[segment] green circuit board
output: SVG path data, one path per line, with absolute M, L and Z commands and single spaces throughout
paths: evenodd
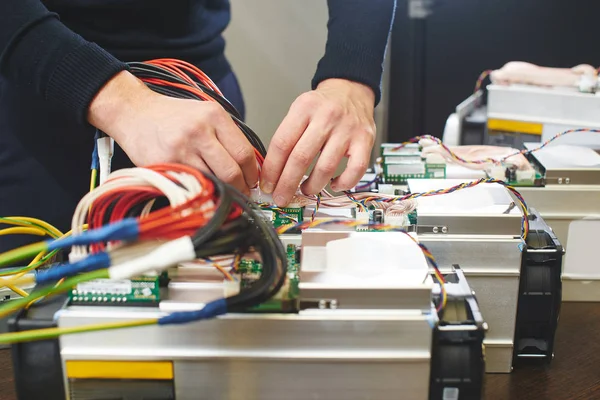
M 271 222 L 275 228 L 277 228 L 283 225 L 294 224 L 298 222 L 302 222 L 303 218 L 304 208 L 297 207 L 299 208 L 290 207 L 286 208 L 268 207 L 261 207 L 262 214 L 265 218 L 267 220 Z
M 294 245 L 288 245 L 286 250 L 287 256 L 287 274 L 286 281 L 280 291 L 271 299 L 253 308 L 248 311 L 255 312 L 284 312 L 289 313 L 298 311 L 299 301 L 299 264 L 297 258 L 297 247 Z M 260 278 L 262 271 L 262 266 L 260 262 L 252 259 L 241 259 L 237 267 L 237 274 L 240 279 L 241 290 L 249 287 Z
M 69 292 L 70 305 L 134 305 L 138 306 L 143 305 L 154 305 L 160 301 L 160 276 L 143 276 L 138 278 L 121 280 L 99 279 L 79 284 Z

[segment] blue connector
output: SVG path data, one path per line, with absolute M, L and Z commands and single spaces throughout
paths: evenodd
M 95 254 L 91 255 L 81 260 L 71 264 L 60 265 L 47 270 L 38 272 L 36 276 L 36 283 L 39 285 L 44 285 L 58 281 L 63 278 L 73 276 L 80 273 L 89 272 L 100 269 L 109 267 L 111 263 L 109 255 L 105 252 Z
M 158 325 L 180 324 L 213 318 L 227 313 L 227 305 L 225 299 L 220 299 L 206 304 L 201 310 L 184 312 L 175 312 L 163 317 L 158 320 Z
M 52 251 L 56 249 L 62 249 L 79 245 L 87 245 L 95 243 L 119 240 L 133 240 L 138 238 L 139 234 L 139 222 L 134 218 L 129 218 L 101 228 L 84 232 L 80 235 L 63 238 L 51 241 L 48 242 L 48 251 Z

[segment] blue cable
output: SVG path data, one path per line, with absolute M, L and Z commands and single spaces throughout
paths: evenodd
M 227 304 L 225 299 L 220 299 L 207 303 L 201 310 L 182 312 L 175 312 L 163 317 L 159 318 L 158 323 L 159 325 L 180 324 L 213 318 L 227 313 Z
M 116 240 L 136 240 L 139 236 L 139 224 L 136 218 L 128 218 L 101 228 L 87 231 L 77 236 L 72 236 L 51 241 L 48 241 L 48 251 L 66 248 L 79 245 L 88 245 L 94 243 L 111 241 Z
M 39 271 L 36 277 L 36 283 L 39 285 L 44 285 L 58 281 L 63 278 L 73 276 L 80 273 L 87 272 L 109 267 L 111 263 L 109 255 L 105 252 L 95 254 L 91 255 L 81 260 L 71 264 L 66 264 L 54 267 L 43 271 Z
M 98 140 L 101 136 L 100 130 L 96 130 L 96 132 L 94 136 L 94 146 L 92 154 L 91 166 L 90 168 L 91 170 L 95 169 L 98 170 L 99 168 L 99 163 L 98 146 L 97 142 Z

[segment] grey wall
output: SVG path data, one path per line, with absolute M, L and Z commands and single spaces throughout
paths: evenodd
M 227 42 L 226 53 L 238 77 L 243 91 L 247 112 L 247 122 L 267 144 L 297 96 L 310 89 L 310 82 L 318 62 L 324 51 L 327 33 L 326 25 L 328 17 L 326 0 L 231 0 L 232 8 L 232 23 L 225 33 Z M 383 123 L 385 107 L 378 107 L 377 116 L 380 137 L 387 123 Z

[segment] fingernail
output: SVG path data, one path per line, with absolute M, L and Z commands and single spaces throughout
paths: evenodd
M 256 181 L 251 187 L 251 189 L 256 189 L 258 187 L 259 183 L 259 181 Z
M 277 206 L 282 207 L 286 205 L 285 203 L 285 199 L 284 197 L 280 195 L 276 195 L 274 198 L 274 201 Z
M 261 186 L 261 188 L 263 192 L 268 194 L 272 193 L 274 189 L 274 185 L 272 183 L 268 182 L 263 182 Z

